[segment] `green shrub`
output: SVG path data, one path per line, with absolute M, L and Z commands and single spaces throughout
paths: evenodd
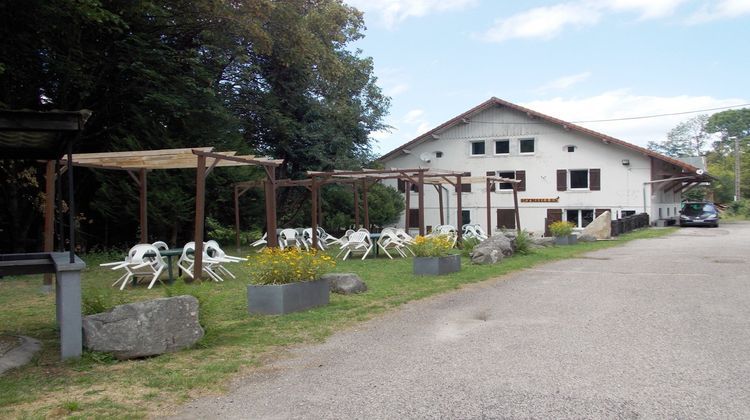
M 563 221 L 557 221 L 549 224 L 549 229 L 553 236 L 558 237 L 564 237 L 569 235 L 572 233 L 574 226 L 571 222 Z
M 236 234 L 234 228 L 221 225 L 217 220 L 206 216 L 205 222 L 207 233 L 207 239 L 214 239 L 222 245 L 235 244 L 236 240 Z M 249 231 L 240 231 L 240 245 L 249 245 L 263 235 L 259 230 L 251 230 Z
M 465 236 L 462 240 L 462 255 L 466 257 L 470 256 L 476 246 L 481 242 L 478 238 L 472 237 L 466 238 Z
M 85 315 L 90 315 L 98 313 L 106 312 L 114 308 L 114 307 L 125 303 L 126 301 L 125 297 L 119 289 L 113 288 L 98 287 L 96 288 L 92 288 L 84 289 L 82 295 L 82 313 Z
M 514 252 L 521 254 L 529 254 L 531 251 L 531 239 L 529 233 L 525 230 L 521 230 L 516 237 L 515 241 L 516 251 Z

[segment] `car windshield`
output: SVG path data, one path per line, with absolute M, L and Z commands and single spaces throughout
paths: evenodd
M 688 216 L 699 216 L 705 213 L 715 214 L 716 211 L 713 204 L 707 203 L 686 203 L 682 210 L 682 214 Z

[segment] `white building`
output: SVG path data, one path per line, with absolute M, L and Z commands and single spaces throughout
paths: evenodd
M 383 156 L 379 160 L 387 169 L 406 168 L 432 168 L 464 172 L 468 176 L 477 177 L 490 175 L 521 180 L 518 193 L 521 228 L 541 234 L 547 224 L 560 219 L 570 221 L 583 228 L 597 215 L 607 210 L 611 211 L 613 219 L 647 211 L 651 220 L 674 220 L 679 213 L 682 191 L 707 180 L 702 170 L 689 164 L 623 141 L 493 97 L 489 100 L 446 122 Z M 463 184 L 462 203 L 462 221 L 456 223 L 454 211 L 447 211 L 447 224 L 486 223 L 486 183 Z M 493 227 L 515 228 L 515 213 L 510 183 L 494 186 L 491 214 Z M 438 195 L 433 188 L 425 188 L 425 226 L 439 225 Z M 444 207 L 455 208 L 456 191 L 448 187 L 448 193 L 443 193 Z M 417 227 L 416 200 L 411 199 L 410 226 Z

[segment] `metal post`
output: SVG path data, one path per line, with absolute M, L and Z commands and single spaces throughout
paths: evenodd
M 741 173 L 740 144 L 739 137 L 737 136 L 733 136 L 734 141 L 735 157 L 735 192 L 734 201 L 741 200 L 741 191 L 740 189 Z

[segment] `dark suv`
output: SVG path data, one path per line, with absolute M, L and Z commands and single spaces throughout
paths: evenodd
M 680 226 L 687 226 L 691 225 L 698 226 L 705 226 L 718 227 L 719 221 L 719 214 L 714 204 L 710 202 L 684 202 L 680 214 Z

